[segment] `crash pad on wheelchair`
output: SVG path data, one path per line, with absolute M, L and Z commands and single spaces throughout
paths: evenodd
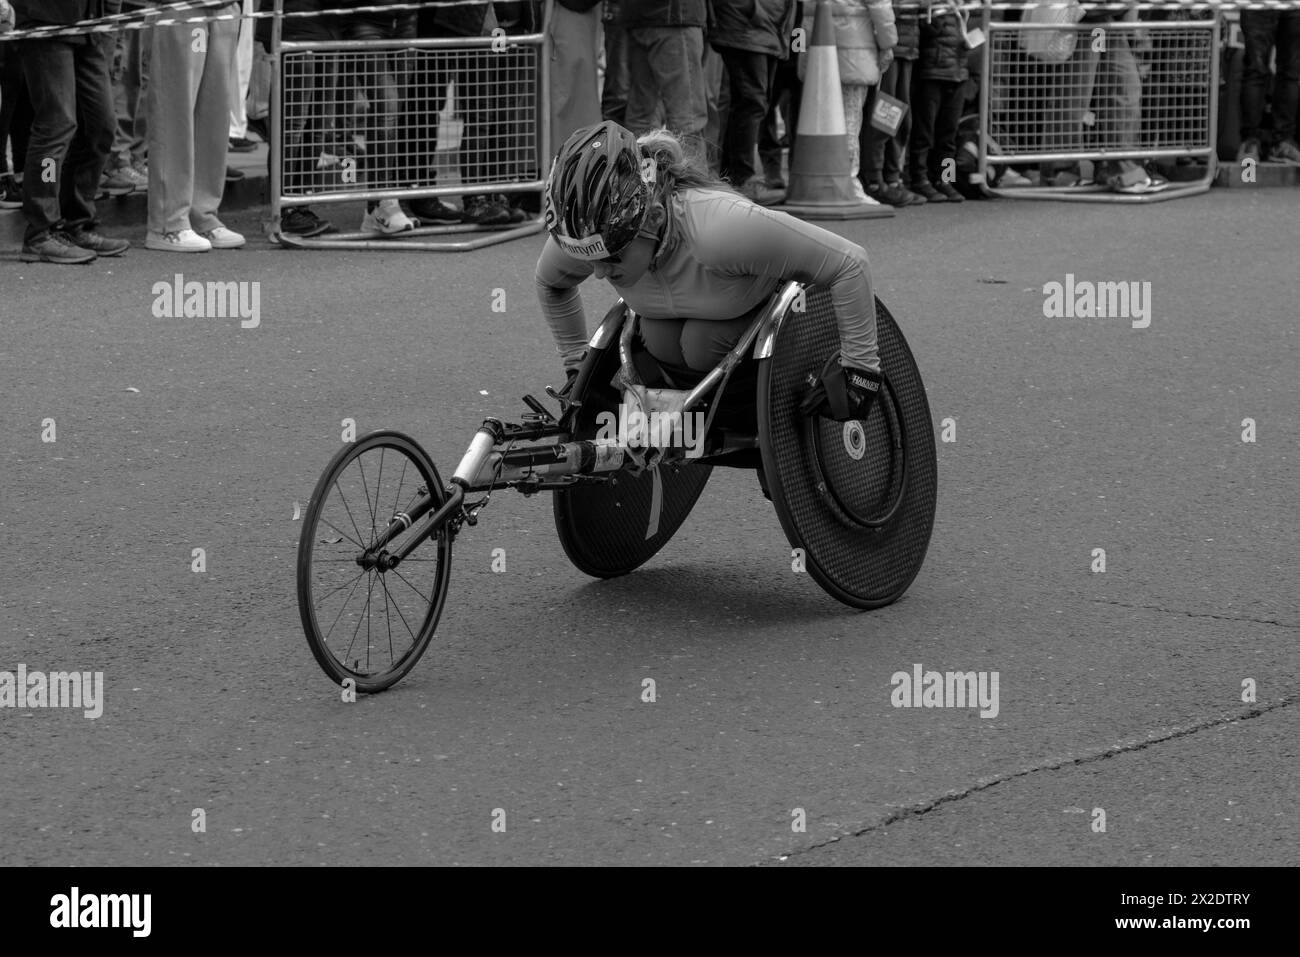
M 936 505 L 937 463 L 929 406 L 922 380 L 908 345 L 888 310 L 877 300 L 877 331 L 884 382 L 881 395 L 865 421 L 844 423 L 802 413 L 799 407 L 828 358 L 841 348 L 830 293 L 823 287 L 808 287 L 803 310 L 792 310 L 781 324 L 768 357 L 760 363 L 758 391 L 758 435 L 766 484 L 789 544 L 802 552 L 803 567 L 830 595 L 854 607 L 873 608 L 892 603 L 907 589 L 921 567 L 931 534 Z

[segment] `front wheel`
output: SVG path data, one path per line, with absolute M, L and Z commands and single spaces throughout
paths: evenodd
M 357 562 L 400 511 L 409 513 L 424 495 L 433 497 L 435 510 L 447 497 L 433 462 L 415 441 L 398 432 L 374 432 L 339 450 L 320 477 L 305 516 L 298 549 L 297 585 L 300 616 L 311 651 L 326 674 L 339 685 L 350 679 L 359 692 L 372 693 L 387 689 L 411 670 L 428 646 L 442 611 L 450 576 L 451 532 L 445 527 L 425 541 L 398 566 L 385 570 Z M 390 552 L 400 548 L 412 533 L 410 528 L 387 545 Z

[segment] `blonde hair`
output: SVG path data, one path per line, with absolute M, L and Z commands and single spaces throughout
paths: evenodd
M 676 245 L 679 235 L 672 211 L 672 196 L 685 189 L 702 188 L 736 192 L 731 185 L 700 164 L 697 158 L 687 154 L 686 149 L 676 135 L 666 128 L 657 128 L 638 137 L 637 142 L 643 156 L 655 160 L 655 177 L 651 200 L 663 206 L 666 218 L 663 239 L 652 261 L 651 268 Z

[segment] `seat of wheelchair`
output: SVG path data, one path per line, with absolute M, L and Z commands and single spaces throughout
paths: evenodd
M 758 377 L 758 362 L 748 353 L 735 368 L 720 395 L 716 389 L 703 402 L 702 408 L 706 413 L 719 403 L 713 419 L 712 430 L 724 429 L 731 432 L 755 436 L 757 432 L 756 392 Z M 689 391 L 701 382 L 709 372 L 694 369 L 651 355 L 638 331 L 633 341 L 632 361 L 641 380 L 648 388 Z

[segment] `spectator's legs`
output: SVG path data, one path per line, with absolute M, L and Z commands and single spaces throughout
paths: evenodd
M 720 52 L 726 66 L 730 92 L 730 110 L 723 142 L 721 166 L 722 175 L 739 188 L 757 174 L 755 160 L 760 128 L 768 111 L 768 100 L 776 59 L 766 54 L 723 47 Z
M 238 22 L 213 21 L 200 28 L 185 24 L 155 27 L 148 88 L 149 118 L 149 231 L 158 233 L 175 232 L 190 228 L 202 233 L 222 225 L 216 214 L 224 187 L 230 106 L 235 84 L 235 50 L 238 34 Z M 193 30 L 205 29 L 206 50 L 195 52 Z
M 866 195 L 858 178 L 861 171 L 861 150 L 860 135 L 864 124 L 864 109 L 869 91 L 874 88 L 863 85 L 841 85 L 841 90 L 843 109 L 845 118 L 846 140 L 848 146 L 851 183 L 860 199 Z
M 910 186 L 923 186 L 929 182 L 931 152 L 935 141 L 936 123 L 942 102 L 942 82 L 918 78 L 913 83 L 911 102 L 914 118 L 909 145 Z
M 801 91 L 797 76 L 796 54 L 777 62 L 769 98 L 769 108 L 759 135 L 759 153 L 766 181 L 769 187 L 783 182 L 782 146 L 778 132 L 777 119 L 779 114 L 784 124 L 787 144 L 792 143 L 798 108 L 798 101 Z
M 629 67 L 631 82 L 626 125 L 634 132 L 642 133 L 651 129 L 657 106 L 661 97 L 666 113 L 666 126 L 680 137 L 688 155 L 700 160 L 703 156 L 703 133 L 707 120 L 707 105 L 702 66 L 703 52 L 703 33 L 700 27 L 648 27 L 629 29 Z
M 725 130 L 729 121 L 731 99 L 727 72 L 722 55 L 706 42 L 703 46 L 703 60 L 702 67 L 705 86 L 706 112 L 706 122 L 703 133 L 707 161 L 710 171 L 717 174 L 723 165 Z
M 939 107 L 935 117 L 933 145 L 929 157 L 929 178 L 932 183 L 946 182 L 951 185 L 956 183 L 956 136 L 963 108 L 963 83 L 943 81 L 939 84 L 941 89 Z
M 229 135 L 233 140 L 246 138 L 248 117 L 246 103 L 251 83 L 254 55 L 253 37 L 254 31 L 254 21 L 249 18 L 254 11 L 254 0 L 243 0 L 243 18 L 239 22 L 236 55 L 236 86 L 230 110 Z
M 883 145 L 885 146 L 881 170 L 886 184 L 901 184 L 904 178 L 908 147 L 913 121 L 912 111 L 910 107 L 914 60 L 894 60 L 891 70 L 897 70 L 893 95 L 898 99 L 909 106 L 903 117 L 899 129 L 892 139 Z
M 575 130 L 600 122 L 601 104 L 596 75 L 596 47 L 599 12 L 594 8 L 585 12 L 573 11 L 554 3 L 550 25 L 552 48 L 552 66 L 550 78 L 550 108 L 552 147 L 555 152 Z M 491 98 L 496 101 L 498 94 L 494 91 Z
M 1285 11 L 1279 13 L 1280 19 L 1277 37 L 1277 69 L 1272 111 L 1276 143 L 1296 141 L 1297 110 L 1300 105 L 1300 11 Z
M 1250 139 L 1261 140 L 1263 133 L 1261 128 L 1266 90 L 1270 75 L 1270 58 L 1278 25 L 1278 11 L 1243 10 L 1240 14 L 1242 31 L 1245 47 L 1243 67 L 1241 101 L 1241 133 L 1243 144 Z
M 5 160 L 4 173 L 14 173 L 20 179 L 23 175 L 33 118 L 32 108 L 21 61 L 22 44 L 11 42 L 0 46 L 0 160 Z M 12 170 L 8 164 L 5 151 L 7 139 L 12 151 Z
M 625 125 L 629 87 L 626 30 L 616 18 L 606 18 L 603 22 L 604 32 L 605 72 L 601 100 L 601 113 L 603 118 Z M 563 141 L 557 142 L 552 136 L 552 152 L 556 151 Z M 607 11 L 613 9 L 611 4 L 605 4 Z
M 114 165 L 119 167 L 144 165 L 147 130 L 147 109 L 144 95 L 147 79 L 148 52 L 150 41 L 149 30 L 123 30 L 117 38 L 118 54 L 115 70 L 113 88 L 116 119 L 116 128 L 113 156 Z
M 114 40 L 110 35 L 90 36 L 85 44 L 70 44 L 56 39 L 24 41 L 23 66 L 31 96 L 34 118 L 26 159 L 24 212 L 28 221 L 26 242 L 42 239 L 54 226 L 90 227 L 95 219 L 94 197 L 113 141 L 114 125 L 111 85 L 111 60 Z
M 22 64 L 28 85 L 34 116 L 25 164 L 23 211 L 28 223 L 25 239 L 28 243 L 39 241 L 62 222 L 59 179 L 65 174 L 64 161 L 77 130 L 75 46 L 55 39 L 30 39 L 23 42 Z

